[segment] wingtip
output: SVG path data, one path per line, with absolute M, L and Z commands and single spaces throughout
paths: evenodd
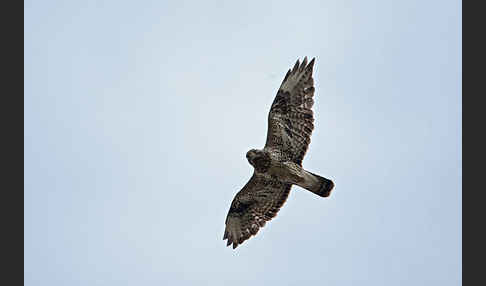
M 292 69 L 292 73 L 295 73 L 298 69 L 300 64 L 300 60 L 298 58 L 293 68 Z
M 309 62 L 309 66 L 313 65 L 315 63 L 315 59 L 317 58 L 313 57 L 311 61 Z
M 299 72 L 301 72 L 306 68 L 307 64 L 308 61 L 307 56 L 305 56 L 302 62 L 302 63 L 299 68 Z
M 289 69 L 284 78 L 282 82 L 282 84 L 287 80 L 291 73 L 291 69 Z
M 313 70 L 314 62 L 315 64 L 315 57 L 313 58 L 312 59 L 309 63 L 306 69 L 311 70 Z

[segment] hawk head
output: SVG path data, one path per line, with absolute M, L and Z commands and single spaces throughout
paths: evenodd
M 250 150 L 246 153 L 246 157 L 249 163 L 253 166 L 254 166 L 254 161 L 256 157 L 258 157 L 257 153 L 258 155 L 259 150 L 255 149 L 252 149 Z
M 256 149 L 252 149 L 247 152 L 246 157 L 249 162 L 257 171 L 262 172 L 266 172 L 266 171 L 270 165 L 270 159 L 268 155 L 268 154 L 261 150 Z

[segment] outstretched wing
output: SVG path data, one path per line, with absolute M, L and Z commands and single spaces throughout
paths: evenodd
M 307 65 L 307 57 L 305 57 L 301 65 L 298 60 L 292 69 L 288 71 L 279 89 L 271 107 L 268 118 L 268 127 L 267 138 L 265 148 L 271 148 L 278 151 L 288 159 L 300 165 L 310 143 L 310 139 L 314 126 L 314 120 L 312 108 L 314 103 L 313 98 L 315 89 L 312 74 L 315 57 Z
M 226 219 L 226 226 L 223 240 L 227 239 L 227 246 L 233 244 L 233 249 L 259 231 L 260 227 L 264 227 L 265 223 L 275 217 L 277 213 L 286 200 L 291 188 L 291 184 L 287 184 L 271 178 L 261 175 L 254 174 L 240 192 L 237 193 L 232 203 Z

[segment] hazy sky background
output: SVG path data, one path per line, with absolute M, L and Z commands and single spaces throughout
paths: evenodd
M 67 286 L 76 285 L 299 285 L 443 285 L 460 285 L 462 276 L 461 226 L 462 180 L 462 59 L 462 2 L 458 1 L 112 1 L 25 1 L 25 238 L 25 285 Z M 225 218 L 233 197 L 254 172 L 244 156 L 248 149 L 264 147 L 268 110 L 287 69 L 304 56 L 315 57 L 315 129 L 309 151 L 303 162 L 304 168 L 332 179 L 337 184 L 330 198 L 323 199 L 295 186 L 280 213 L 255 236 L 233 251 L 222 240 Z

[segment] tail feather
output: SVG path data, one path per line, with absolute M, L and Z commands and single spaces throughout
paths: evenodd
M 305 179 L 303 183 L 298 185 L 322 197 L 326 197 L 330 196 L 331 192 L 334 187 L 334 185 L 333 181 L 313 173 L 306 171 L 305 170 L 306 174 Z

